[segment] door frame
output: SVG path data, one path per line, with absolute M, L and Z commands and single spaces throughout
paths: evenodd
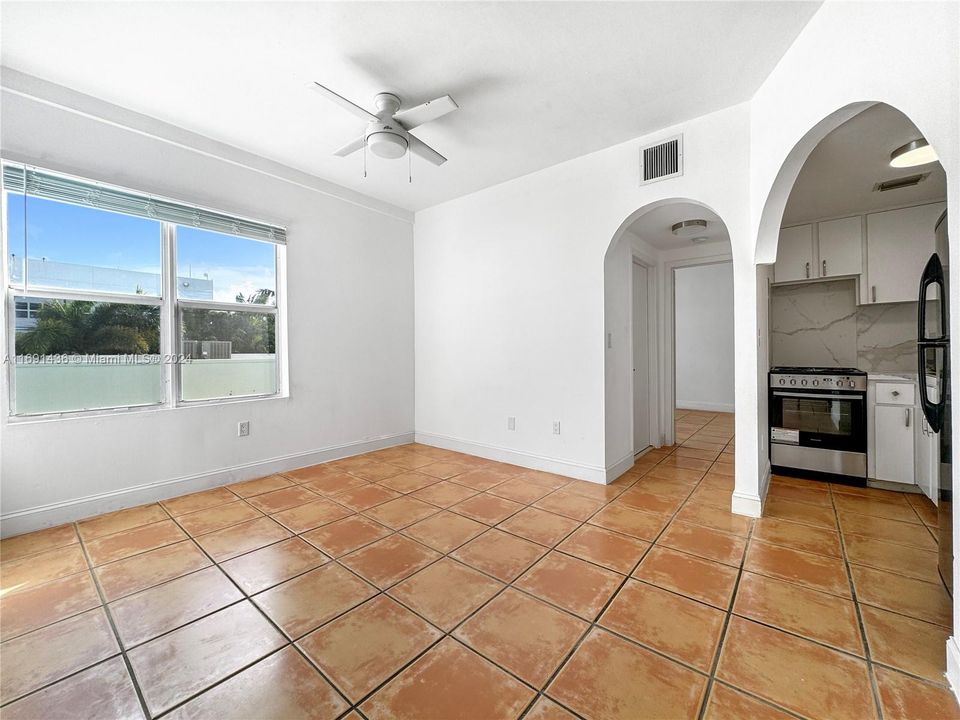
M 632 371 L 635 345 L 634 326 L 635 291 L 633 270 L 636 265 L 646 270 L 647 288 L 647 348 L 648 360 L 647 365 L 649 443 L 647 447 L 660 447 L 663 443 L 663 429 L 661 423 L 660 391 L 661 379 L 659 358 L 661 342 L 661 324 L 658 320 L 659 315 L 657 262 L 633 250 L 630 260 L 630 295 L 628 311 L 628 323 L 630 339 L 630 395 L 631 401 L 630 424 L 630 440 L 634 457 L 640 450 L 635 447 L 636 409 L 635 401 L 636 383 L 635 373 Z
M 693 267 L 732 263 L 732 251 L 713 255 L 669 261 L 663 264 L 664 282 L 664 331 L 663 376 L 661 405 L 663 409 L 664 444 L 673 445 L 675 441 L 676 377 L 676 304 L 675 300 L 676 284 L 675 274 L 677 270 Z

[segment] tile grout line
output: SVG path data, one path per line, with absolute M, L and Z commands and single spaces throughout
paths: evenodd
M 217 681 L 193 694 L 154 716 L 148 715 L 148 717 L 157 718 L 167 714 L 182 706 L 215 687 L 222 684 L 269 657 L 284 650 L 285 649 L 292 646 L 297 653 L 312 667 L 316 670 L 321 677 L 347 703 L 348 709 L 341 714 L 345 715 L 348 713 L 351 706 L 350 702 L 330 680 L 303 652 L 288 636 L 262 609 L 242 587 L 234 580 L 232 576 L 221 568 L 220 565 L 207 550 L 197 543 L 201 550 L 213 564 L 237 589 L 241 594 L 241 600 L 228 606 L 229 607 L 245 602 L 249 603 L 267 622 L 279 635 L 284 642 L 278 647 Z M 170 632 L 172 633 L 197 621 L 194 620 Z M 170 518 L 182 528 L 175 518 Z M 247 553 L 242 553 L 234 557 L 238 557 Z M 297 534 L 290 537 L 299 537 Z M 226 609 L 222 608 L 214 612 Z M 235 559 L 232 557 L 226 560 Z M 209 613 L 208 616 L 215 613 Z M 146 642 L 152 642 L 152 639 Z M 286 540 L 291 538 L 283 538 Z M 277 543 L 269 543 L 272 545 Z
M 737 596 L 751 542 L 755 523 L 755 519 L 750 525 L 745 541 L 737 574 L 725 614 L 723 623 L 708 676 L 708 680 L 704 693 L 704 697 L 698 715 L 698 720 L 702 720 L 706 713 L 719 664 Z
M 594 616 L 594 620 L 590 623 L 585 633 L 580 642 L 581 642 L 590 631 L 596 627 L 603 627 L 598 625 L 598 620 L 616 597 L 630 578 L 631 578 L 632 574 L 643 560 L 649 553 L 654 544 L 659 541 L 660 537 L 668 526 L 669 526 L 674 519 L 679 510 L 687 504 L 690 500 L 696 491 L 702 486 L 704 478 L 717 463 L 722 461 L 729 462 L 724 460 L 722 456 L 723 456 L 727 448 L 731 446 L 732 441 L 727 443 L 724 449 L 717 456 L 711 463 L 709 468 L 701 473 L 700 478 L 695 485 L 691 486 L 690 490 L 686 494 L 672 514 L 669 515 L 669 518 L 666 523 L 652 543 L 648 547 L 644 549 L 643 553 L 640 558 L 634 566 L 633 570 L 625 576 L 621 582 L 607 600 L 606 602 L 599 612 Z M 530 594 L 522 589 L 514 586 L 513 583 L 515 582 L 525 575 L 529 570 L 532 567 L 541 561 L 547 555 L 553 552 L 557 552 L 565 555 L 569 554 L 561 550 L 557 547 L 564 542 L 570 535 L 574 533 L 585 525 L 589 524 L 589 520 L 593 518 L 593 516 L 600 512 L 607 507 L 619 497 L 624 492 L 628 489 L 636 486 L 640 483 L 641 479 L 647 475 L 653 467 L 661 464 L 663 460 L 670 456 L 674 454 L 674 450 L 680 445 L 674 447 L 667 455 L 658 457 L 656 463 L 649 469 L 643 473 L 638 475 L 632 480 L 630 484 L 625 487 L 623 491 L 613 498 L 608 499 L 604 499 L 603 504 L 592 514 L 585 520 L 581 520 L 577 519 L 578 525 L 570 530 L 567 534 L 562 537 L 555 543 L 549 546 L 544 546 L 537 542 L 536 544 L 546 548 L 545 553 L 541 556 L 529 566 L 518 574 L 511 582 L 506 584 L 494 597 L 498 596 L 500 594 L 505 591 L 508 587 L 512 588 L 517 591 L 522 592 L 525 594 Z M 745 544 L 744 556 L 741 558 L 741 562 L 733 594 L 731 597 L 730 604 L 726 613 L 724 630 L 719 643 L 718 644 L 718 653 L 717 657 L 719 657 L 719 653 L 723 646 L 724 640 L 725 640 L 726 626 L 729 622 L 729 620 L 732 615 L 732 605 L 735 599 L 737 590 L 739 585 L 740 578 L 742 577 L 743 569 L 743 565 L 745 557 L 746 549 L 749 543 L 749 536 L 748 538 L 748 544 Z M 514 535 L 514 533 L 512 533 L 508 530 L 504 528 L 499 527 L 500 524 L 508 519 L 514 515 L 528 508 L 534 507 L 534 503 L 539 502 L 539 500 L 535 500 L 525 503 L 521 503 L 521 507 L 512 515 L 506 517 L 499 521 L 496 525 L 492 526 L 487 526 L 487 529 L 480 534 L 486 534 L 490 529 L 494 528 L 507 533 Z M 580 647 L 578 642 L 574 650 L 563 660 L 543 687 L 545 688 L 552 682 L 555 677 L 562 669 L 566 664 L 573 653 L 577 647 Z M 447 636 L 452 636 L 451 634 L 461 625 L 482 609 L 486 605 L 483 605 L 472 613 L 460 621 L 457 626 L 455 626 L 449 631 L 443 634 L 437 642 L 441 641 Z M 452 549 L 445 553 L 441 552 L 440 556 L 423 568 L 419 568 L 417 571 L 418 572 L 428 566 L 434 562 L 439 562 L 441 559 L 449 557 L 451 553 L 455 552 L 459 547 L 463 547 L 461 545 Z M 537 699 L 538 698 L 545 695 L 545 690 L 535 690 L 535 694 L 533 699 L 527 708 L 522 712 L 525 714 L 532 708 L 534 703 L 536 703 Z M 95 581 L 97 584 L 98 593 L 101 590 L 97 581 L 98 580 L 95 573 L 92 572 L 92 566 L 86 553 L 86 549 L 81 541 L 81 546 L 83 547 L 84 553 L 87 560 L 88 570 L 94 577 Z M 390 528 L 391 532 L 387 537 L 397 534 L 399 534 L 403 537 L 409 537 L 402 532 L 411 525 L 415 524 L 417 523 L 412 523 L 405 527 L 395 530 L 392 528 Z M 552 607 L 556 607 L 561 610 L 565 612 L 569 613 L 569 611 L 554 605 L 551 601 L 540 598 L 532 594 L 531 597 L 535 597 L 538 601 L 545 602 Z M 712 682 L 713 671 L 712 670 L 710 683 L 706 687 L 704 693 L 704 708 L 706 702 L 709 698 L 710 687 Z M 578 560 L 589 563 L 597 567 L 602 568 L 605 570 L 610 570 L 610 569 L 595 563 L 589 560 L 575 556 L 571 556 Z M 388 594 L 388 590 L 394 586 L 392 585 L 381 590 L 379 587 L 377 587 L 378 593 L 372 597 L 376 597 L 382 594 L 392 597 Z M 417 660 L 415 658 L 407 665 L 398 670 L 396 674 L 391 676 L 384 684 L 388 683 L 394 677 L 405 669 L 411 664 Z M 213 565 L 221 569 L 221 572 L 223 572 L 222 568 L 220 568 L 221 563 L 212 560 L 208 553 L 201 547 L 200 549 L 206 556 L 210 558 Z M 293 533 L 289 538 L 285 538 L 276 542 L 281 542 L 288 539 L 295 537 L 302 539 L 301 535 L 305 533 L 310 531 L 306 530 L 301 533 Z M 238 587 L 242 595 L 243 599 L 252 599 L 252 596 L 248 595 L 243 589 Z M 449 511 L 449 505 L 446 509 L 441 507 L 434 513 L 429 517 L 432 517 L 441 512 Z M 626 640 L 640 647 L 644 647 L 645 649 L 649 649 L 641 643 L 637 643 L 633 641 L 628 638 L 623 638 Z M 442 481 L 454 482 L 456 485 L 455 480 L 448 478 L 441 478 L 436 480 L 439 482 L 444 482 Z M 184 540 L 190 539 L 196 546 L 197 544 L 195 538 L 188 533 L 186 538 Z M 222 680 L 217 683 L 200 691 L 198 695 L 209 690 L 217 684 L 224 681 Z M 845 564 L 847 569 L 848 575 L 848 579 L 850 570 L 849 563 L 845 555 L 844 556 Z M 326 499 L 335 502 L 330 496 L 318 495 L 318 499 Z M 254 552 L 265 547 L 267 547 L 274 543 L 269 543 L 268 545 L 262 546 L 253 550 L 247 551 L 248 552 Z M 550 490 L 547 494 L 548 495 L 552 494 L 563 488 L 554 488 Z M 339 558 L 331 558 L 331 562 L 334 562 L 342 567 L 345 567 L 340 563 L 338 562 Z M 108 606 L 107 605 L 105 598 L 101 593 L 101 601 L 104 607 Z M 615 530 L 611 530 L 608 528 L 602 528 L 610 532 L 620 535 L 621 533 Z M 403 497 L 410 496 L 415 491 L 411 491 L 411 493 L 404 493 L 399 497 Z M 288 579 L 269 587 L 275 587 L 292 578 Z M 432 645 L 425 650 L 419 655 L 421 656 L 429 650 Z M 505 669 L 495 663 L 491 663 L 498 667 L 505 672 Z M 470 542 L 475 538 L 471 538 L 462 543 L 465 544 Z M 304 574 L 318 568 L 312 568 L 299 575 Z M 354 607 L 347 610 L 342 614 L 349 612 L 358 606 L 354 606 Z M 415 468 L 410 470 L 405 470 L 405 472 L 416 472 Z M 661 653 L 661 656 L 666 657 L 672 661 L 677 662 L 675 659 L 664 656 Z M 360 548 L 358 548 L 351 551 L 351 553 L 346 553 L 343 557 L 350 554 Z M 397 581 L 394 585 L 398 584 L 406 578 L 401 578 L 403 579 Z M 248 666 L 236 672 L 241 672 L 251 666 Z M 716 665 L 717 659 L 715 657 L 714 662 L 714 672 Z M 530 540 L 522 536 L 516 536 L 528 541 Z M 261 658 L 251 664 L 251 665 L 264 659 L 265 658 Z M 116 626 L 112 626 L 116 636 L 117 631 L 115 627 Z M 414 611 L 413 612 L 420 618 L 426 620 Z M 235 557 L 239 557 L 248 553 L 242 553 Z M 278 649 L 278 651 L 283 649 L 287 646 L 285 645 Z M 312 667 L 316 667 L 312 662 L 308 660 Z M 612 634 L 621 637 L 618 633 L 613 632 Z M 506 670 L 512 677 L 516 677 L 516 676 Z M 355 513 L 362 515 L 362 511 L 358 512 L 354 511 Z M 409 538 L 415 542 L 420 542 L 413 538 Z M 454 558 L 449 558 L 457 562 L 461 562 Z M 331 622 L 336 618 L 332 618 L 326 622 Z M 286 637 L 286 633 L 281 633 L 282 637 Z M 471 652 L 477 652 L 468 646 Z M 270 588 L 265 588 L 260 591 L 261 592 L 265 591 Z M 294 644 L 295 646 L 295 641 L 290 641 L 292 642 L 286 644 Z M 379 690 L 379 688 L 372 692 L 371 695 Z M 486 489 L 489 490 L 497 486 L 493 486 Z M 716 530 L 716 528 L 709 528 L 709 526 L 705 526 L 712 530 Z M 367 484 L 373 484 L 375 483 L 367 481 Z M 643 512 L 645 511 L 641 508 L 636 508 Z M 332 683 L 330 683 L 335 689 L 337 687 Z M 264 514 L 264 516 L 273 518 L 269 515 Z M 348 571 L 353 572 L 350 568 L 346 568 Z M 233 581 L 232 577 L 228 576 L 232 582 Z M 834 507 L 834 513 L 836 517 L 836 511 Z M 475 491 L 475 488 L 470 488 L 470 489 Z M 164 507 L 164 511 L 169 513 Z M 123 652 L 121 643 L 121 653 Z M 190 622 L 194 622 L 197 620 L 195 619 Z M 365 698 L 359 702 L 365 701 Z M 859 603 L 857 603 L 858 608 L 859 610 Z M 454 640 L 460 641 L 453 637 Z M 685 665 L 682 661 L 680 664 Z M 495 495 L 494 493 L 490 493 L 491 495 Z M 298 575 L 292 577 L 300 577 Z M 346 712 L 350 712 L 349 708 Z M 222 561 L 227 563 L 227 560 Z M 321 672 L 321 677 L 324 677 Z M 176 524 L 181 527 L 179 523 Z M 577 617 L 576 614 L 572 616 Z M 60 682 L 58 680 L 53 682 Z M 148 587 L 143 590 L 149 589 Z M 526 682 L 525 685 L 529 686 Z M 502 481 L 506 483 L 506 480 Z M 300 483 L 294 483 L 298 485 Z M 916 511 L 915 507 L 914 509 L 915 513 Z M 278 522 L 275 519 L 274 522 Z M 311 528 L 312 530 L 317 528 Z M 627 535 L 626 537 L 632 537 Z M 377 542 L 375 540 L 371 542 Z M 680 552 L 684 552 L 682 549 Z M 490 598 L 491 601 L 494 598 Z M 403 605 L 402 601 L 400 605 Z M 309 631 L 313 633 L 313 630 Z M 479 491 L 482 492 L 487 492 L 485 491 Z M 554 512 L 552 511 L 546 511 L 549 512 Z M 187 573 L 188 575 L 192 573 Z M 235 586 L 237 584 L 234 582 Z M 667 590 L 670 592 L 675 592 L 671 591 Z M 277 626 L 274 624 L 275 628 Z M 137 689 L 139 690 L 139 686 Z M 358 701 L 357 705 L 359 705 Z M 695 435 L 696 433 L 692 434 Z M 487 524 L 483 523 L 485 525 Z M 135 684 L 136 687 L 136 681 Z
M 546 690 L 555 680 L 588 636 L 596 629 L 610 633 L 644 649 L 675 662 L 676 660 L 655 649 L 633 640 L 599 625 L 599 621 L 606 611 L 628 582 L 636 571 L 655 546 L 657 542 L 676 517 L 680 510 L 692 496 L 702 481 L 708 471 L 704 471 L 703 475 L 680 502 L 656 536 L 643 551 L 640 557 L 607 600 L 583 633 L 545 682 L 524 714 L 530 711 L 539 698 L 545 697 L 558 704 L 565 709 L 572 710 L 564 704 L 546 694 Z M 639 485 L 641 480 L 649 474 L 649 470 L 641 475 L 624 490 L 624 492 Z M 588 519 L 585 524 L 597 514 L 602 511 L 617 498 L 609 501 Z M 672 450 L 657 461 L 653 467 L 659 466 L 664 459 L 674 454 Z M 707 685 L 705 685 L 703 702 L 706 702 Z M 684 666 L 695 670 L 691 666 L 681 663 Z
M 140 706 L 145 718 L 151 718 L 145 697 L 137 680 L 123 642 L 102 588 L 99 583 L 99 579 L 93 571 L 93 565 L 82 537 L 79 532 L 79 526 L 73 524 L 80 540 L 80 546 L 88 566 L 88 570 L 101 601 L 103 610 L 112 631 L 129 678 L 137 696 Z
M 542 695 L 542 691 L 534 687 L 511 671 L 501 665 L 497 662 L 480 653 L 475 649 L 463 643 L 460 639 L 456 637 L 453 633 L 485 608 L 495 599 L 504 593 L 509 589 L 520 592 L 531 597 L 540 602 L 545 602 L 549 605 L 565 613 L 582 620 L 579 616 L 574 615 L 564 608 L 560 608 L 549 601 L 531 594 L 520 588 L 514 587 L 513 583 L 522 576 L 534 565 L 553 550 L 548 548 L 546 553 L 532 563 L 526 568 L 520 571 L 514 579 L 508 583 L 504 583 L 504 586 L 492 596 L 462 619 L 448 631 L 444 631 L 439 628 L 444 634 L 437 641 L 426 648 L 419 653 L 412 659 L 398 669 L 365 696 L 358 700 L 354 708 L 359 710 L 359 706 L 374 696 L 377 692 L 388 684 L 396 677 L 426 654 L 430 649 L 438 644 L 444 639 L 448 637 L 452 640 L 464 646 L 468 651 L 476 654 L 499 669 L 520 682 L 524 685 L 534 690 L 534 696 L 531 702 L 535 703 L 538 698 Z M 578 527 L 582 527 L 587 521 L 606 507 L 611 501 L 605 501 L 603 505 L 595 510 L 586 520 L 582 521 Z M 460 547 L 469 543 L 472 539 L 464 542 L 462 545 L 439 558 L 430 564 L 437 562 L 446 557 L 456 562 L 461 562 L 456 558 L 450 557 L 450 554 Z M 521 508 L 514 513 L 500 520 L 498 524 L 504 522 L 528 507 L 533 507 L 532 503 L 539 502 L 539 499 Z M 551 676 L 546 682 L 544 688 L 559 671 L 567 660 L 564 658 Z M 408 609 L 429 624 L 433 625 L 430 621 L 420 615 L 417 611 L 400 601 L 403 606 Z M 502 583 L 504 581 L 489 575 L 485 572 L 469 565 L 466 566 L 476 570 L 489 577 L 491 577 L 495 580 Z M 387 595 L 387 590 L 403 582 L 404 578 L 393 585 L 380 592 Z M 606 603 L 608 605 L 619 590 L 618 586 L 618 590 L 613 593 Z M 581 640 L 587 635 L 593 624 L 590 625 L 585 632 Z M 562 486 L 552 490 L 548 495 L 561 489 L 566 486 Z M 483 534 L 497 527 L 491 525 Z M 649 547 L 644 551 L 644 557 L 652 546 L 652 542 Z M 629 487 L 633 486 L 639 481 L 639 477 Z M 627 576 L 624 580 L 620 587 L 625 583 L 629 576 Z M 525 714 L 530 708 L 528 707 L 521 715 Z M 575 646 L 574 651 L 579 645 L 579 641 Z M 492 489 L 497 486 L 492 486 L 487 490 Z M 637 564 L 642 561 L 643 555 Z M 389 595 L 388 595 L 392 599 L 396 599 Z M 366 602 L 374 598 L 370 598 Z M 598 616 L 602 613 L 602 609 Z M 569 653 L 572 654 L 573 650 Z
M 357 713 L 362 715 L 362 712 L 358 706 L 364 702 L 381 688 L 392 680 L 392 678 L 399 674 L 413 663 L 420 657 L 441 641 L 448 635 L 451 633 L 446 633 L 442 634 L 440 638 L 438 638 L 436 642 L 432 643 L 421 652 L 417 654 L 417 656 L 404 665 L 394 673 L 392 674 L 366 696 L 362 697 L 357 703 L 352 703 L 334 683 L 329 679 L 326 676 L 314 662 L 310 658 L 305 655 L 301 649 L 297 644 L 297 642 L 320 628 L 325 626 L 355 609 L 379 596 L 384 595 L 390 599 L 396 601 L 392 596 L 387 595 L 386 591 L 395 585 L 400 583 L 407 578 L 402 578 L 392 585 L 388 586 L 387 588 L 381 589 L 376 585 L 372 583 L 367 579 L 355 572 L 355 571 L 339 562 L 340 558 L 334 558 L 330 556 L 330 562 L 340 567 L 361 579 L 364 582 L 370 584 L 373 588 L 377 590 L 377 593 L 361 602 L 348 608 L 344 610 L 340 613 L 333 617 L 327 619 L 326 621 L 316 628 L 312 628 L 312 629 L 295 639 L 290 641 L 285 645 L 277 650 L 276 653 L 283 649 L 288 645 L 293 645 L 296 650 L 311 666 L 315 668 L 318 672 L 344 699 L 348 703 L 348 708 L 344 714 L 351 712 L 351 710 L 356 711 Z M 197 693 L 191 697 L 184 700 L 182 702 L 166 711 L 164 714 L 173 710 L 177 707 L 181 706 L 195 697 L 206 692 L 217 685 L 218 685 L 239 673 L 264 659 L 265 658 L 260 658 L 249 665 L 243 668 L 242 668 L 226 678 L 222 679 L 210 686 L 205 688 Z M 265 616 L 270 623 L 280 631 L 282 637 L 287 638 L 288 636 L 285 632 L 276 625 L 270 618 L 266 616 L 262 609 L 254 602 L 252 602 L 252 596 L 247 595 L 243 589 L 238 586 L 238 588 L 245 598 L 251 600 L 252 604 L 256 607 L 259 612 Z M 341 556 L 341 558 L 349 555 L 358 550 L 368 546 L 380 540 L 384 540 L 394 535 L 400 534 L 400 530 L 395 530 L 392 528 L 387 528 L 391 530 L 391 532 L 389 535 L 377 539 L 368 544 L 364 545 L 359 548 L 356 548 Z M 437 562 L 438 562 L 448 555 L 443 554 L 427 565 L 422 568 L 418 568 L 417 572 Z M 219 568 L 219 564 L 201 547 L 201 549 L 215 565 Z M 419 617 L 430 625 L 434 627 L 433 624 L 421 616 L 410 608 L 407 608 Z M 255 552 L 263 547 L 268 547 L 269 546 L 277 543 L 272 543 L 261 547 L 254 550 L 248 552 Z M 361 515 L 362 511 L 353 510 L 351 509 L 354 515 Z M 497 594 L 506 590 L 509 585 L 505 585 Z M 400 499 L 398 498 L 392 498 L 391 500 L 387 500 L 379 504 L 384 504 L 394 499 Z M 319 568 L 314 568 L 301 574 L 302 575 L 312 571 Z M 297 537 L 301 539 L 300 534 L 296 534 L 290 537 Z M 325 564 L 319 567 L 324 567 L 331 563 L 323 563 Z M 410 493 L 403 494 L 399 497 L 404 497 Z M 235 558 L 232 557 L 227 560 L 223 561 L 226 562 Z M 291 538 L 284 538 L 286 539 L 276 542 L 281 542 Z M 234 557 L 238 557 L 248 553 L 244 553 Z M 506 671 L 506 669 L 501 667 L 497 665 L 502 670 Z M 475 612 L 479 611 L 482 608 L 478 608 Z M 435 513 L 429 517 L 431 517 L 439 513 Z M 471 648 L 471 652 L 477 652 Z M 464 544 L 471 541 L 467 540 Z M 282 583 L 272 586 L 275 587 Z M 455 637 L 451 639 L 457 640 Z M 438 512 L 443 510 L 441 508 Z M 303 532 L 310 532 L 308 530 Z M 516 511 L 520 513 L 520 510 Z M 375 519 L 374 522 L 378 522 Z M 321 553 L 325 555 L 327 553 Z M 222 568 L 220 572 L 223 572 Z M 282 582 L 288 582 L 286 580 Z M 440 633 L 443 633 L 442 629 Z M 375 484 L 373 483 L 367 483 L 370 484 Z M 453 627 L 450 632 L 454 629 Z M 266 590 L 261 591 L 265 592 Z M 492 528 L 488 528 L 488 530 Z
M 863 647 L 866 670 L 877 717 L 882 720 L 884 716 L 877 682 L 874 671 L 870 647 L 862 615 L 861 607 L 847 554 L 846 542 L 843 530 L 839 520 L 839 515 L 832 486 L 830 492 L 831 505 L 836 520 L 844 568 L 851 592 L 860 637 Z

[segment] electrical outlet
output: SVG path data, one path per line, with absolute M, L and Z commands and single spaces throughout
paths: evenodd
M 510 431 L 516 431 L 516 418 L 510 415 L 507 419 L 507 429 Z
M 250 432 L 250 421 L 243 421 L 238 423 L 238 437 L 244 437 L 249 436 Z
M 560 422 L 561 421 L 557 420 L 553 422 L 553 434 L 558 435 L 560 435 Z

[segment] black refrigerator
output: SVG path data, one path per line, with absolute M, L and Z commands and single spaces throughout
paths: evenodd
M 949 253 L 947 237 L 947 216 L 945 211 L 935 226 L 936 247 L 923 272 L 919 292 L 918 331 L 918 380 L 922 408 L 930 428 L 939 435 L 939 487 L 938 504 L 939 574 L 952 597 L 953 591 L 952 509 L 952 462 L 949 341 L 949 285 L 948 281 Z

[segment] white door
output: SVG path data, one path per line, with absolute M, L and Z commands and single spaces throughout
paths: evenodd
M 633 263 L 632 300 L 633 371 L 634 413 L 634 446 L 635 454 L 650 446 L 650 412 L 648 310 L 648 285 L 647 268 L 637 263 Z

